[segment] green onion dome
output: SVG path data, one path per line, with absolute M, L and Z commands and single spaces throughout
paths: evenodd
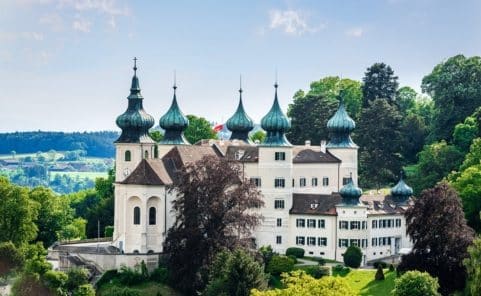
M 329 120 L 327 124 L 327 128 L 330 135 L 330 140 L 327 147 L 356 147 L 355 143 L 351 140 L 350 134 L 355 128 L 355 123 L 353 119 L 349 116 L 345 108 L 341 93 L 341 96 L 338 110 L 336 112 Z
M 359 198 L 360 198 L 362 194 L 362 190 L 356 186 L 354 184 L 352 178 L 352 173 L 348 183 L 341 188 L 339 192 L 341 196 L 344 204 L 358 204 L 359 202 Z
M 404 182 L 403 177 L 403 172 L 401 172 L 399 182 L 392 188 L 391 189 L 391 195 L 395 201 L 405 201 L 410 197 L 413 195 L 413 189 Z
M 134 74 L 131 85 L 130 94 L 127 98 L 128 100 L 128 108 L 124 113 L 117 117 L 116 122 L 117 126 L 123 130 L 120 136 L 116 141 L 116 143 L 152 143 L 154 142 L 150 137 L 148 133 L 149 129 L 155 124 L 154 118 L 143 110 L 143 97 L 142 97 L 138 78 L 136 74 L 137 67 L 135 62 L 134 67 Z
M 189 122 L 186 116 L 183 114 L 178 105 L 176 97 L 176 91 L 177 87 L 175 84 L 173 87 L 174 91 L 173 100 L 171 105 L 169 109 L 160 119 L 159 124 L 165 131 L 163 139 L 159 142 L 162 144 L 187 145 L 190 143 L 184 137 L 183 133 L 188 126 Z
M 232 133 L 230 139 L 231 140 L 238 139 L 249 143 L 248 134 L 254 127 L 253 121 L 246 113 L 243 106 L 242 97 L 242 87 L 239 90 L 240 97 L 239 98 L 239 104 L 236 111 L 233 116 L 228 119 L 226 123 L 227 127 Z
M 279 105 L 277 91 L 278 85 L 276 82 L 275 87 L 275 97 L 273 105 L 269 112 L 262 118 L 261 122 L 261 126 L 267 133 L 266 137 L 262 145 L 269 146 L 291 146 L 291 145 L 285 136 L 285 132 L 290 128 L 290 123 L 288 119 L 281 109 Z

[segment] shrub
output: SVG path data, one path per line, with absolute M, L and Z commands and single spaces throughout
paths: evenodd
M 265 266 L 267 266 L 272 258 L 275 254 L 273 251 L 272 247 L 269 245 L 267 246 L 262 246 L 259 250 L 260 253 L 263 259 Z
M 386 263 L 382 261 L 377 261 L 373 263 L 374 268 L 376 268 L 377 269 L 380 265 L 383 269 L 386 268 L 387 268 L 387 263 Z
M 137 290 L 126 287 L 121 287 L 113 286 L 113 287 L 106 290 L 101 294 L 104 296 L 141 296 L 140 292 Z
M 305 250 L 301 248 L 295 247 L 291 247 L 286 250 L 286 256 L 292 255 L 296 257 L 297 258 L 303 258 L 304 256 Z
M 73 295 L 74 296 L 95 296 L 95 290 L 91 284 L 85 284 L 80 286 L 74 290 Z
M 385 278 L 383 270 L 383 268 L 379 265 L 376 272 L 375 276 L 375 280 L 384 280 Z
M 56 289 L 63 288 L 66 284 L 68 279 L 68 275 L 66 273 L 57 271 L 49 270 L 43 275 L 43 279 L 46 286 L 52 289 Z
M 146 280 L 149 278 L 149 273 L 146 265 L 144 260 L 142 260 L 140 266 L 140 270 L 141 274 L 145 281 Z
M 168 271 L 166 267 L 157 267 L 150 275 L 150 280 L 164 284 L 168 282 L 169 276 L 169 275 Z
M 353 268 L 357 268 L 360 267 L 362 260 L 362 252 L 360 248 L 356 246 L 349 246 L 344 254 L 344 261 L 345 265 Z
M 333 272 L 338 274 L 342 276 L 346 275 L 350 272 L 350 268 L 348 267 L 346 267 L 340 264 L 338 264 L 332 268 Z
M 397 296 L 436 296 L 441 295 L 438 293 L 439 285 L 437 278 L 433 278 L 426 272 L 412 271 L 408 271 L 399 278 L 395 280 L 395 286 L 392 295 Z
M 8 273 L 13 269 L 22 266 L 25 260 L 25 259 L 21 251 L 15 247 L 15 245 L 11 242 L 4 242 L 0 244 L 0 277 L 1 277 Z
M 269 273 L 273 275 L 279 275 L 284 272 L 288 272 L 292 270 L 294 266 L 294 261 L 290 258 L 286 256 L 282 256 L 277 255 L 273 256 L 266 270 Z
M 326 260 L 324 258 L 320 257 L 318 258 L 317 259 L 318 263 L 320 266 L 324 266 L 326 264 Z
M 115 269 L 111 270 L 108 270 L 104 273 L 103 273 L 101 277 L 96 283 L 96 287 L 99 288 L 105 284 L 109 283 L 113 280 L 117 278 L 118 274 L 118 271 Z
M 126 266 L 122 266 L 118 274 L 118 279 L 119 281 L 122 285 L 131 286 L 142 283 L 146 280 L 138 270 L 139 269 L 134 269 Z
M 316 279 L 319 279 L 324 276 L 328 276 L 329 274 L 329 267 L 325 267 L 321 266 L 317 265 L 319 266 L 309 266 L 303 269 L 309 275 Z
M 297 264 L 298 262 L 297 258 L 293 255 L 288 255 L 287 257 L 293 260 L 294 264 Z
M 393 272 L 395 269 L 393 264 L 390 264 L 389 268 L 389 272 Z
M 104 230 L 104 236 L 107 237 L 113 237 L 114 227 L 112 226 L 106 226 Z
M 67 274 L 68 278 L 65 286 L 67 290 L 72 291 L 82 285 L 88 284 L 88 272 L 86 269 L 82 268 L 72 268 L 68 270 Z

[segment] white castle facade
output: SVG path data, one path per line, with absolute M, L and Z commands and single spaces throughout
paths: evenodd
M 348 246 L 355 245 L 361 248 L 364 256 L 363 263 L 395 255 L 412 246 L 406 234 L 405 211 L 411 204 L 412 191 L 401 179 L 388 196 L 376 194 L 363 195 L 357 186 L 358 172 L 358 147 L 351 141 L 350 134 L 356 125 L 348 115 L 341 100 L 339 109 L 329 122 L 328 127 L 331 137 L 328 142 L 312 144 L 308 141 L 303 145 L 291 145 L 284 135 L 290 124 L 278 105 L 277 86 L 273 107 L 262 120 L 262 127 L 268 133 L 264 143 L 251 143 L 247 136 L 253 126 L 252 121 L 244 111 L 241 96 L 238 109 L 226 125 L 232 132 L 231 140 L 204 140 L 191 146 L 182 135 L 189 122 L 179 109 L 174 86 L 174 97 L 171 108 L 160 120 L 160 126 L 165 130 L 164 139 L 158 144 L 148 136 L 148 131 L 154 124 L 154 119 L 143 110 L 138 78 L 134 74 L 127 112 L 117 118 L 117 122 L 123 133 L 116 142 L 116 167 L 114 232 L 112 245 L 125 254 L 157 254 L 163 252 L 163 245 L 168 230 L 174 223 L 175 216 L 171 208 L 172 201 L 177 197 L 166 189 L 185 163 L 200 160 L 205 154 L 235 160 L 242 164 L 243 171 L 260 190 L 265 204 L 260 210 L 263 217 L 261 224 L 254 231 L 254 239 L 257 247 L 269 245 L 277 252 L 284 253 L 288 247 L 302 247 L 307 255 L 342 261 L 342 255 Z

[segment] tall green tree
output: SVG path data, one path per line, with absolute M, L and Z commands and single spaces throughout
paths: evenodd
M 365 108 L 369 107 L 369 103 L 377 99 L 382 99 L 386 100 L 392 105 L 395 101 L 398 88 L 399 84 L 398 81 L 398 77 L 394 75 L 394 72 L 390 66 L 383 63 L 376 63 L 368 68 L 363 79 L 362 93 L 363 95 L 363 107 Z
M 385 99 L 377 99 L 369 103 L 368 107 L 362 110 L 361 116 L 354 137 L 354 141 L 360 146 L 360 183 L 365 187 L 374 187 L 379 188 L 395 180 L 402 166 L 401 157 L 402 146 L 401 135 L 401 116 L 396 106 L 390 105 Z
M 260 217 L 253 209 L 257 208 L 263 205 L 260 194 L 256 187 L 248 180 L 242 180 L 242 168 L 237 164 L 224 159 L 211 156 L 205 156 L 199 161 L 192 163 L 188 163 L 182 168 L 171 189 L 177 193 L 177 198 L 173 201 L 172 206 L 175 216 L 175 223 L 169 230 L 164 245 L 164 251 L 167 255 L 167 265 L 170 272 L 170 282 L 187 295 L 193 295 L 205 287 L 206 281 L 202 274 L 208 267 L 218 252 L 223 249 L 228 249 L 232 250 L 238 247 L 247 246 L 251 243 L 249 238 L 254 227 L 258 225 Z
M 481 237 L 477 237 L 473 242 L 474 243 L 470 246 L 468 248 L 469 257 L 464 260 L 464 265 L 466 266 L 468 274 L 468 280 L 467 284 L 469 288 L 469 292 L 473 295 L 481 295 Z
M 330 76 L 311 83 L 309 91 L 306 93 L 300 89 L 294 96 L 293 103 L 289 105 L 287 114 L 291 121 L 291 129 L 287 132 L 287 137 L 291 143 L 301 145 L 307 140 L 311 140 L 312 144 L 319 144 L 321 140 L 328 139 L 328 133 L 326 128 L 327 122 L 337 109 L 338 105 L 338 99 L 340 91 L 343 91 L 343 96 L 347 111 L 356 120 L 360 113 L 362 102 L 362 95 L 360 82 L 349 79 L 341 79 L 337 77 Z
M 466 152 L 468 151 L 472 142 L 479 134 L 479 128 L 475 118 L 470 116 L 468 116 L 463 123 L 460 123 L 455 126 L 453 134 L 453 142 L 461 151 Z
M 184 135 L 189 142 L 189 143 L 194 144 L 200 140 L 205 139 L 217 139 L 217 134 L 213 129 L 211 125 L 206 119 L 202 117 L 198 117 L 194 115 L 187 115 L 188 121 L 189 119 L 189 124 L 186 130 L 185 129 Z
M 105 227 L 113 225 L 114 221 L 114 192 L 115 172 L 114 170 L 110 170 L 107 178 L 97 178 L 96 180 L 95 187 L 99 202 L 92 207 L 83 217 L 87 220 L 86 230 L 88 238 L 93 238 L 98 236 L 102 236 L 105 232 Z M 98 228 L 100 223 L 100 233 Z
M 480 233 L 481 231 L 481 222 L 480 218 L 481 204 L 481 164 L 477 164 L 469 167 L 459 174 L 459 175 L 454 182 L 452 182 L 454 188 L 457 190 L 462 201 L 463 207 L 468 224 L 471 227 L 477 232 Z
M 463 55 L 456 55 L 446 60 L 435 66 L 431 73 L 425 76 L 422 81 L 422 90 L 427 93 L 433 98 L 435 105 L 435 116 L 432 133 L 430 137 L 434 140 L 444 139 L 450 141 L 452 138 L 455 125 L 461 122 L 475 111 L 475 109 L 481 105 L 481 57 L 477 56 L 471 57 L 466 57 Z
M 410 87 L 409 86 L 405 86 L 400 88 L 399 88 L 396 95 L 396 103 L 399 108 L 399 109 L 402 114 L 407 114 L 409 110 L 410 111 L 415 108 L 416 102 L 418 95 L 416 91 Z
M 6 178 L 0 176 L 0 242 L 5 242 L 10 241 L 17 246 L 27 243 L 35 239 L 38 229 L 34 222 L 37 218 L 39 205 L 34 201 L 29 199 L 28 193 L 28 189 L 11 184 Z
M 402 271 L 413 270 L 425 271 L 439 279 L 440 291 L 443 295 L 448 295 L 453 292 L 464 288 L 467 276 L 466 270 L 462 264 L 463 260 L 468 257 L 467 248 L 472 243 L 474 231 L 467 226 L 460 200 L 455 190 L 444 181 L 431 189 L 424 190 L 419 198 L 415 199 L 414 205 L 407 210 L 405 214 L 408 234 L 413 242 L 411 254 L 403 255 L 398 269 Z
M 428 128 L 425 123 L 424 119 L 419 115 L 413 113 L 409 113 L 403 117 L 401 129 L 400 131 L 401 135 L 401 153 L 405 162 L 408 163 L 416 163 L 418 154 L 423 148 L 428 132 Z

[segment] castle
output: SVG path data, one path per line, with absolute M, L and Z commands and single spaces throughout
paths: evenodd
M 411 243 L 406 234 L 405 211 L 411 204 L 412 189 L 401 179 L 388 195 L 372 194 L 362 195 L 362 191 L 357 187 L 358 171 L 358 146 L 351 140 L 350 133 L 355 129 L 355 123 L 349 116 L 341 99 L 340 106 L 327 125 L 331 140 L 314 145 L 307 140 L 304 145 L 291 145 L 284 134 L 290 127 L 290 122 L 279 106 L 276 82 L 273 106 L 262 119 L 261 125 L 267 134 L 264 143 L 251 143 L 247 135 L 253 128 L 253 121 L 245 112 L 242 100 L 242 89 L 239 90 L 239 104 L 234 114 L 225 124 L 232 133 L 229 140 L 204 140 L 197 143 L 188 143 L 183 134 L 189 123 L 178 105 L 175 84 L 172 103 L 169 109 L 160 119 L 159 124 L 165 131 L 163 139 L 157 144 L 148 134 L 156 120 L 143 109 L 143 100 L 135 67 L 128 99 L 128 108 L 116 121 L 122 132 L 116 143 L 115 211 L 113 240 L 111 244 L 123 254 L 153 255 L 162 253 L 167 231 L 175 222 L 170 203 L 177 197 L 166 189 L 183 165 L 200 159 L 206 155 L 213 155 L 242 163 L 244 173 L 260 189 L 265 204 L 261 211 L 263 220 L 253 233 L 256 247 L 271 245 L 275 252 L 284 253 L 288 247 L 302 247 L 308 256 L 315 256 L 342 261 L 342 255 L 348 246 L 354 245 L 361 248 L 364 258 L 363 263 L 395 255 L 411 247 Z

